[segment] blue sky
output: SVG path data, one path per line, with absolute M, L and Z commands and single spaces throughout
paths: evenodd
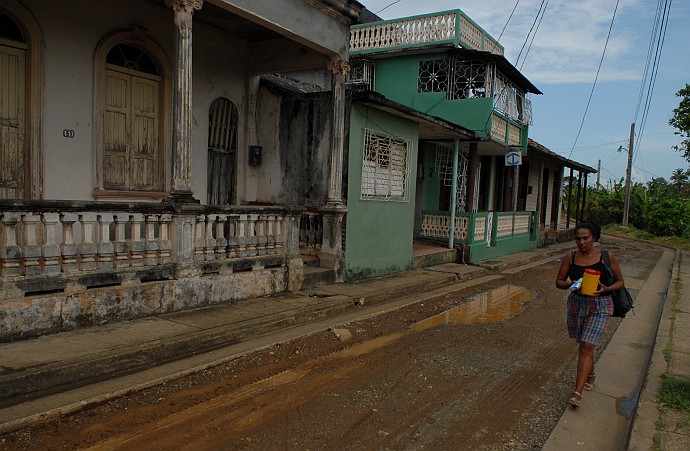
M 605 185 L 611 180 L 617 181 L 625 177 L 628 151 L 618 152 L 619 145 L 627 148 L 631 123 L 636 122 L 636 141 L 634 145 L 633 182 L 646 183 L 654 177 L 664 177 L 667 181 L 676 168 L 686 169 L 690 164 L 671 148 L 682 140 L 667 123 L 680 99 L 674 94 L 690 81 L 690 1 L 676 0 L 672 3 L 655 85 L 644 127 L 642 121 L 646 90 L 640 103 L 640 91 L 658 3 L 653 0 L 620 0 L 605 56 L 587 113 L 585 112 L 616 5 L 616 0 L 549 0 L 545 13 L 523 65 L 525 49 L 518 65 L 524 75 L 542 91 L 543 95 L 533 95 L 533 125 L 530 129 L 530 137 L 555 152 L 595 168 L 601 159 L 601 183 Z M 389 19 L 452 9 L 461 9 L 494 38 L 498 39 L 517 0 L 359 0 L 369 9 L 385 19 Z M 506 58 L 514 65 L 543 0 L 519 0 L 518 5 L 500 40 L 505 49 Z M 589 176 L 591 184 L 597 178 Z

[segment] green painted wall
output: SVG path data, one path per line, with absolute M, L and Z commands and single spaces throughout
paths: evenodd
M 428 54 L 406 55 L 377 60 L 375 73 L 376 81 L 376 90 L 387 98 L 423 112 L 439 117 L 460 125 L 476 132 L 482 136 L 487 136 L 491 129 L 491 115 L 493 111 L 493 99 L 480 98 L 453 100 L 445 100 L 445 93 L 417 93 L 419 62 L 434 59 L 443 59 L 447 57 L 446 53 Z M 522 128 L 523 144 L 523 150 L 526 151 L 528 126 L 514 123 Z
M 423 167 L 424 174 L 423 186 L 422 209 L 424 211 L 435 211 L 439 209 L 440 181 L 435 167 L 436 151 L 429 146 L 425 149 Z
M 417 163 L 418 124 L 360 104 L 354 104 L 351 113 L 348 164 L 348 181 L 346 227 L 346 245 L 344 274 L 346 281 L 389 274 L 411 269 L 413 265 L 412 247 L 413 243 L 415 204 L 415 186 Z M 386 133 L 393 136 L 411 140 L 412 144 L 409 154 L 410 172 L 408 201 L 361 200 L 361 189 L 364 128 Z

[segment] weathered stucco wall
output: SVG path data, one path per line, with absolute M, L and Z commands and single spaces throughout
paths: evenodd
M 77 292 L 35 296 L 4 301 L 0 310 L 0 342 L 70 330 L 80 327 L 91 326 L 139 318 L 169 312 L 212 305 L 230 301 L 268 295 L 283 291 L 287 288 L 287 269 L 284 267 L 257 271 L 247 271 L 224 275 L 214 275 L 191 277 L 179 280 L 161 281 L 86 290 Z
M 325 203 L 327 195 L 330 149 L 332 105 L 332 97 L 330 92 L 302 94 L 279 92 L 262 86 L 259 91 L 258 131 L 259 141 L 262 148 L 261 166 L 249 169 L 257 173 L 253 201 L 279 204 L 319 206 Z
M 68 0 L 60 3 L 50 0 L 21 0 L 39 24 L 45 38 L 45 58 L 41 70 L 46 74 L 42 113 L 44 140 L 43 158 L 45 163 L 44 190 L 47 199 L 93 200 L 93 190 L 97 185 L 94 122 L 94 91 L 95 53 L 101 39 L 116 31 L 130 30 L 133 24 L 144 28 L 148 37 L 159 46 L 171 64 L 174 58 L 174 22 L 172 9 L 150 2 L 135 0 L 123 0 L 116 2 L 95 2 L 88 0 Z M 232 100 L 239 112 L 237 171 L 238 202 L 270 200 L 280 203 L 287 193 L 283 183 L 276 183 L 284 174 L 294 183 L 296 174 L 284 168 L 295 155 L 320 154 L 327 145 L 321 133 L 331 127 L 324 117 L 327 106 L 311 106 L 318 116 L 312 126 L 320 128 L 311 149 L 297 149 L 297 144 L 276 143 L 282 148 L 263 145 L 263 136 L 256 128 L 255 112 L 257 108 L 258 76 L 250 71 L 260 60 L 270 58 L 256 51 L 256 44 L 231 35 L 195 20 L 193 32 L 192 153 L 192 187 L 195 197 L 203 203 L 207 200 L 207 172 L 208 114 L 211 103 L 220 96 Z M 290 4 L 277 8 L 273 2 L 233 2 L 232 11 L 243 10 L 245 15 L 288 37 L 281 45 L 287 45 L 291 51 L 302 43 L 322 52 L 319 69 L 313 76 L 314 82 L 327 85 L 329 74 L 324 69 L 328 57 L 338 53 L 346 54 L 348 30 L 345 24 L 301 0 L 290 0 Z M 278 165 L 255 168 L 247 165 L 247 153 L 250 145 L 262 145 L 268 162 L 274 150 Z M 162 151 L 166 153 L 165 165 L 169 176 L 172 166 L 171 145 L 165 145 Z M 63 137 L 63 130 L 74 131 L 74 137 Z M 296 128 L 281 139 L 293 139 Z M 316 165 L 327 166 L 321 159 L 312 158 Z M 170 179 L 166 178 L 165 190 L 169 189 Z M 170 122 L 166 136 L 172 133 Z M 251 11 L 262 17 L 252 17 Z M 70 178 L 65 174 L 80 174 Z

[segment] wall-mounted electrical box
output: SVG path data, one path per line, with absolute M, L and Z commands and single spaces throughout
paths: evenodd
M 262 157 L 262 146 L 249 146 L 249 150 L 248 161 L 250 166 L 260 166 Z

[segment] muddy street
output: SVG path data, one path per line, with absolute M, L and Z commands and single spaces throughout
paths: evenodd
M 324 331 L 247 354 L 221 366 L 54 421 L 0 436 L 0 449 L 341 449 L 540 449 L 560 417 L 573 386 L 577 346 L 567 336 L 564 313 L 566 293 L 553 287 L 559 261 L 555 258 L 543 264 L 504 272 L 500 279 L 469 288 L 453 296 L 422 303 L 336 326 L 351 333 L 340 338 L 332 331 Z M 635 295 L 647 278 L 663 250 L 640 242 L 626 241 L 624 248 L 604 237 L 603 244 L 617 254 L 628 286 Z M 612 319 L 601 351 L 621 320 Z

